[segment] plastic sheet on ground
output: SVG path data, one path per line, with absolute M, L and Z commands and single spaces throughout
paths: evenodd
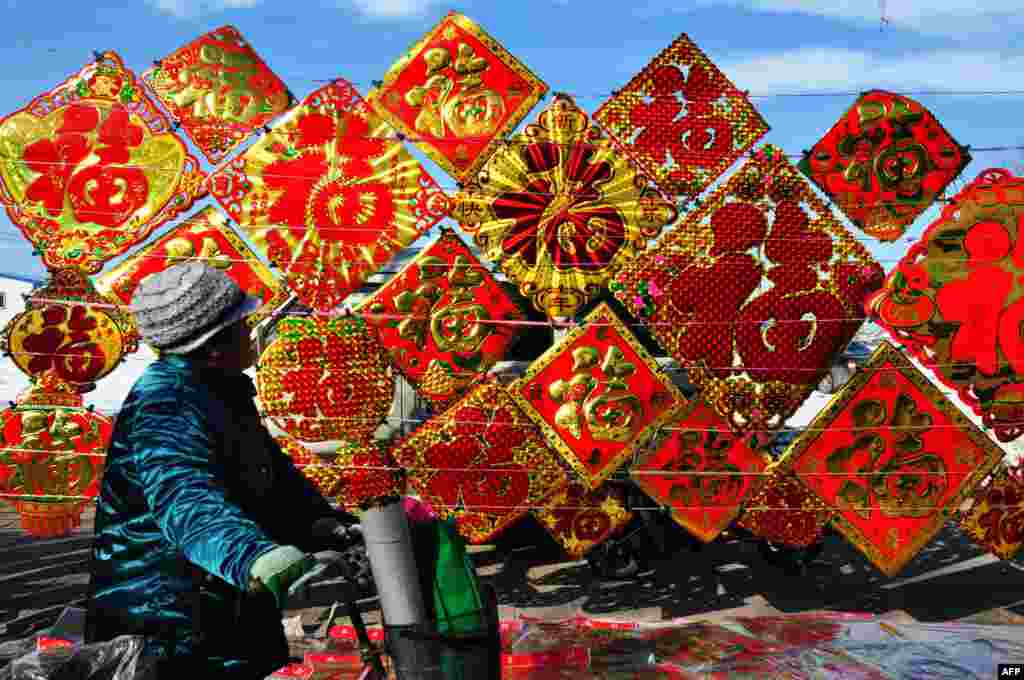
M 11 651 L 22 652 L 16 656 L 0 659 L 0 664 L 7 664 L 0 669 L 0 680 L 156 680 L 155 659 L 144 654 L 144 639 L 138 636 L 120 636 L 108 642 L 87 645 L 73 644 L 52 644 L 57 638 L 50 638 L 47 644 L 45 636 L 35 636 L 5 644 L 0 654 Z

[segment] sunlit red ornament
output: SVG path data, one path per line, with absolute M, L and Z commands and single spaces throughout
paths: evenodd
M 955 197 L 889 274 L 882 289 L 865 305 L 872 317 L 931 370 L 946 385 L 956 390 L 961 399 L 979 415 L 1000 441 L 1011 441 L 1024 434 L 1024 336 L 1021 332 L 1024 306 L 1016 291 L 1024 272 L 1024 239 L 1020 238 L 1024 221 L 1024 179 L 1001 169 L 984 171 Z
M 3 331 L 5 347 L 17 367 L 35 382 L 46 372 L 52 371 L 58 379 L 81 392 L 91 391 L 98 380 L 107 375 L 119 365 L 125 355 L 138 350 L 138 334 L 131 319 L 125 311 L 96 291 L 86 276 L 76 269 L 51 270 L 51 278 L 45 285 L 32 291 L 27 299 L 25 310 L 12 318 Z
M 624 487 L 606 484 L 589 491 L 586 485 L 574 482 L 550 498 L 542 509 L 534 510 L 533 514 L 549 533 L 573 559 L 579 559 L 592 549 L 612 537 L 626 526 L 634 515 L 626 509 Z
M 142 75 L 143 79 L 197 147 L 211 163 L 218 163 L 253 134 L 288 109 L 290 102 L 287 86 L 265 63 L 234 26 L 223 26 L 201 36 L 157 62 Z
M 829 506 L 800 482 L 793 473 L 781 474 L 774 465 L 767 469 L 765 483 L 747 500 L 743 513 L 736 522 L 738 526 L 761 538 L 776 544 L 798 548 L 805 548 L 820 542 L 825 528 L 834 513 Z
M 959 523 L 961 530 L 979 545 L 1003 560 L 1013 560 L 1024 546 L 1024 470 L 1020 465 L 1002 464 L 983 487 L 975 492 L 970 508 L 963 514 Z
M 667 195 L 697 196 L 728 169 L 731 164 L 747 151 L 768 131 L 769 127 L 745 94 L 735 86 L 686 35 L 682 34 L 597 110 L 593 117 Z
M 789 447 L 778 463 L 779 474 L 792 473 L 833 511 L 832 525 L 889 577 L 900 571 L 942 528 L 954 512 L 1001 460 L 1004 452 L 957 409 L 900 351 L 884 341 L 868 361 Z
M 405 493 L 405 475 L 397 465 L 388 449 L 388 443 L 373 439 L 367 441 L 357 441 L 351 440 L 343 442 L 336 453 L 333 464 L 338 471 L 338 484 L 332 494 L 340 505 L 352 512 L 386 504 L 396 501 Z
M 225 272 L 248 294 L 263 301 L 264 305 L 245 319 L 251 326 L 255 326 L 288 300 L 289 293 L 230 226 L 220 211 L 215 206 L 207 206 L 161 237 L 145 246 L 116 267 L 96 279 L 96 286 L 99 291 L 115 298 L 125 305 L 130 304 L 135 289 L 145 277 L 178 263 L 194 259 Z
M 879 90 L 873 90 L 862 94 L 833 127 L 805 155 L 799 166 L 837 205 L 849 219 L 866 233 L 883 241 L 897 240 L 921 213 L 929 208 L 972 159 L 967 149 L 959 145 L 926 108 L 908 97 Z
M 390 68 L 379 85 L 367 97 L 375 110 L 453 177 L 462 182 L 473 179 L 481 167 L 547 91 L 547 86 L 471 19 L 454 11 L 447 15 Z
M 37 250 L 48 269 L 74 267 L 90 274 L 99 271 L 103 263 L 149 237 L 153 230 L 184 211 L 205 192 L 200 164 L 188 151 L 183 141 L 171 131 L 170 123 L 116 54 L 108 51 L 67 80 L 0 121 L 0 198 L 5 203 L 8 215 Z
M 657 341 L 688 370 L 689 379 L 701 389 L 703 399 L 737 431 L 775 430 L 785 422 L 813 390 L 834 358 L 845 348 L 863 322 L 862 302 L 881 284 L 883 272 L 864 247 L 847 232 L 779 149 L 768 145 L 753 155 L 731 178 L 654 245 L 623 266 L 609 287 L 622 303 L 647 324 Z

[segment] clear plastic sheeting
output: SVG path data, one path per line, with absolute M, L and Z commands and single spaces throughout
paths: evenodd
M 0 664 L 10 662 L 0 669 L 0 680 L 157 680 L 155 658 L 144 653 L 144 639 L 140 636 L 121 636 L 104 643 L 37 649 L 37 636 L 0 644 Z

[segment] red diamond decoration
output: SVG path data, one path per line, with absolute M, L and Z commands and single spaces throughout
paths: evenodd
M 578 559 L 625 527 L 632 518 L 632 513 L 626 510 L 624 492 L 620 486 L 603 485 L 592 491 L 582 484 L 574 482 L 550 499 L 543 509 L 533 511 L 536 517 L 549 533 L 565 550 L 570 557 Z

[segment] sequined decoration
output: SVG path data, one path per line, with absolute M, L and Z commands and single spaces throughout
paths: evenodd
M 326 497 L 332 497 L 338 489 L 341 470 L 335 466 L 332 461 L 325 461 L 316 456 L 299 441 L 289 436 L 279 436 L 274 438 L 282 450 L 291 460 L 294 466 L 310 481 L 320 494 Z
M 245 319 L 253 328 L 288 300 L 289 293 L 230 226 L 221 212 L 215 206 L 207 206 L 159 239 L 148 244 L 119 265 L 97 278 L 95 284 L 98 291 L 114 297 L 122 303 L 128 305 L 137 286 L 145 277 L 178 263 L 193 259 L 201 261 L 226 273 L 249 295 L 261 299 L 264 305 Z
M 291 99 L 285 83 L 275 75 L 234 26 L 223 26 L 199 37 L 158 62 L 143 74 L 144 80 L 198 148 L 211 163 L 217 164 L 255 132 L 288 109 Z
M 536 360 L 509 388 L 516 401 L 543 432 L 548 442 L 591 489 L 596 488 L 639 450 L 685 400 L 681 393 L 606 303 L 602 303 L 587 316 L 583 326 L 574 328 Z
M 523 314 L 504 290 L 459 237 L 445 230 L 431 245 L 425 248 L 357 309 L 376 326 L 394 364 L 435 410 L 442 410 L 478 380 L 502 357 L 519 330 L 512 322 L 522 320 Z
M 1019 465 L 1004 464 L 1000 466 L 988 481 L 987 485 L 976 492 L 971 507 L 960 520 L 960 529 L 979 545 L 1003 560 L 1013 560 L 1024 546 L 1024 469 Z
M 502 271 L 538 309 L 552 317 L 569 317 L 600 293 L 617 267 L 631 258 L 676 217 L 675 207 L 646 186 L 636 167 L 597 130 L 570 97 L 559 95 L 525 131 L 493 155 L 476 178 L 477 183 L 455 197 L 452 214 L 464 230 L 473 235 L 487 259 L 500 263 Z
M 350 84 L 340 79 L 313 92 L 287 116 L 277 122 L 272 130 L 238 157 L 217 170 L 210 178 L 211 192 L 269 260 L 282 269 L 288 283 L 304 304 L 318 311 L 331 311 L 386 263 L 400 249 L 411 244 L 448 213 L 448 199 L 418 161 L 397 141 L 389 125 L 375 115 Z
M 813 493 L 791 473 L 781 474 L 775 466 L 770 466 L 766 472 L 766 480 L 763 486 L 750 496 L 743 513 L 737 521 L 737 525 L 758 537 L 776 544 L 798 548 L 805 548 L 818 543 L 823 539 L 823 531 L 834 513 L 825 502 Z
M 722 417 L 701 401 L 695 400 L 669 421 L 666 427 L 655 439 L 649 451 L 640 455 L 637 461 L 630 469 L 630 474 L 639 487 L 656 502 L 670 510 L 674 520 L 703 542 L 711 542 L 733 522 L 747 497 L 758 490 L 763 482 L 762 475 L 770 460 L 766 455 L 751 449 L 743 438 L 734 434 Z
M 582 484 L 574 482 L 547 501 L 544 508 L 532 511 L 537 519 L 572 559 L 580 559 L 593 548 L 610 538 L 623 529 L 633 517 L 632 512 L 626 510 L 624 493 L 621 486 L 603 485 L 592 491 Z
M 955 197 L 888 275 L 884 288 L 869 300 L 870 315 L 948 386 L 992 428 L 999 441 L 1009 442 L 1024 434 L 1024 338 L 1019 331 L 1024 307 L 1015 288 L 1024 272 L 1022 227 L 1024 223 L 1024 179 L 999 168 L 984 171 Z
M 617 91 L 594 113 L 594 120 L 603 127 L 658 185 L 668 195 L 697 196 L 727 170 L 729 166 L 754 145 L 770 128 L 749 100 L 686 35 L 682 34 L 655 58 L 623 88 Z
M 657 341 L 688 370 L 689 379 L 702 390 L 703 398 L 737 431 L 773 430 L 784 424 L 816 386 L 833 359 L 845 348 L 863 322 L 862 301 L 880 285 L 884 271 L 835 219 L 829 209 L 779 149 L 767 145 L 754 154 L 730 179 L 653 246 L 625 265 L 609 287 L 625 306 L 646 322 Z
M 792 471 L 806 487 L 836 511 L 831 524 L 887 576 L 895 575 L 940 531 L 949 517 L 1002 458 L 1002 450 L 979 429 L 893 346 L 884 341 L 868 361 L 789 447 L 777 464 L 781 475 Z
M 78 270 L 70 268 L 51 272 L 50 280 L 43 287 L 35 289 L 26 301 L 25 310 L 11 318 L 3 332 L 3 343 L 16 367 L 36 382 L 47 372 L 52 371 L 57 378 L 81 392 L 87 392 L 95 388 L 95 383 L 117 367 L 125 355 L 137 351 L 139 336 L 129 315 L 97 292 L 87 277 Z
M 473 179 L 481 167 L 547 91 L 547 86 L 471 19 L 457 12 L 450 12 L 389 69 L 379 86 L 369 93 L 368 100 L 377 112 L 403 133 L 444 170 L 461 182 Z
M 339 471 L 336 488 L 332 494 L 340 505 L 352 512 L 397 501 L 405 492 L 405 476 L 392 457 L 386 442 L 373 439 L 367 441 L 346 441 L 339 448 L 333 463 Z
M 920 214 L 934 203 L 950 182 L 958 176 L 971 160 L 967 149 L 959 145 L 926 108 L 908 97 L 874 89 L 861 95 L 851 107 L 814 147 L 806 152 L 799 169 L 831 198 L 849 219 L 866 233 L 883 241 L 893 241 L 899 238 Z
M 100 270 L 103 263 L 146 239 L 152 231 L 190 207 L 195 200 L 205 194 L 199 162 L 188 151 L 183 141 L 173 133 L 169 122 L 115 53 L 107 52 L 56 87 L 32 100 L 26 107 L 0 120 L 0 197 L 10 218 L 51 269 L 74 267 L 91 274 Z
M 281 429 L 301 441 L 313 442 L 348 439 L 366 440 L 379 426 L 391 409 L 394 379 L 376 332 L 358 317 L 327 318 L 316 316 L 286 316 L 278 322 L 275 339 L 264 349 L 256 371 L 258 397 L 266 415 Z
M 444 413 L 431 419 L 393 448 L 393 457 L 404 468 L 413 489 L 444 518 L 455 518 L 460 533 L 473 543 L 485 542 L 568 483 L 567 475 L 537 429 L 516 405 L 503 386 L 491 382 L 479 384 Z

